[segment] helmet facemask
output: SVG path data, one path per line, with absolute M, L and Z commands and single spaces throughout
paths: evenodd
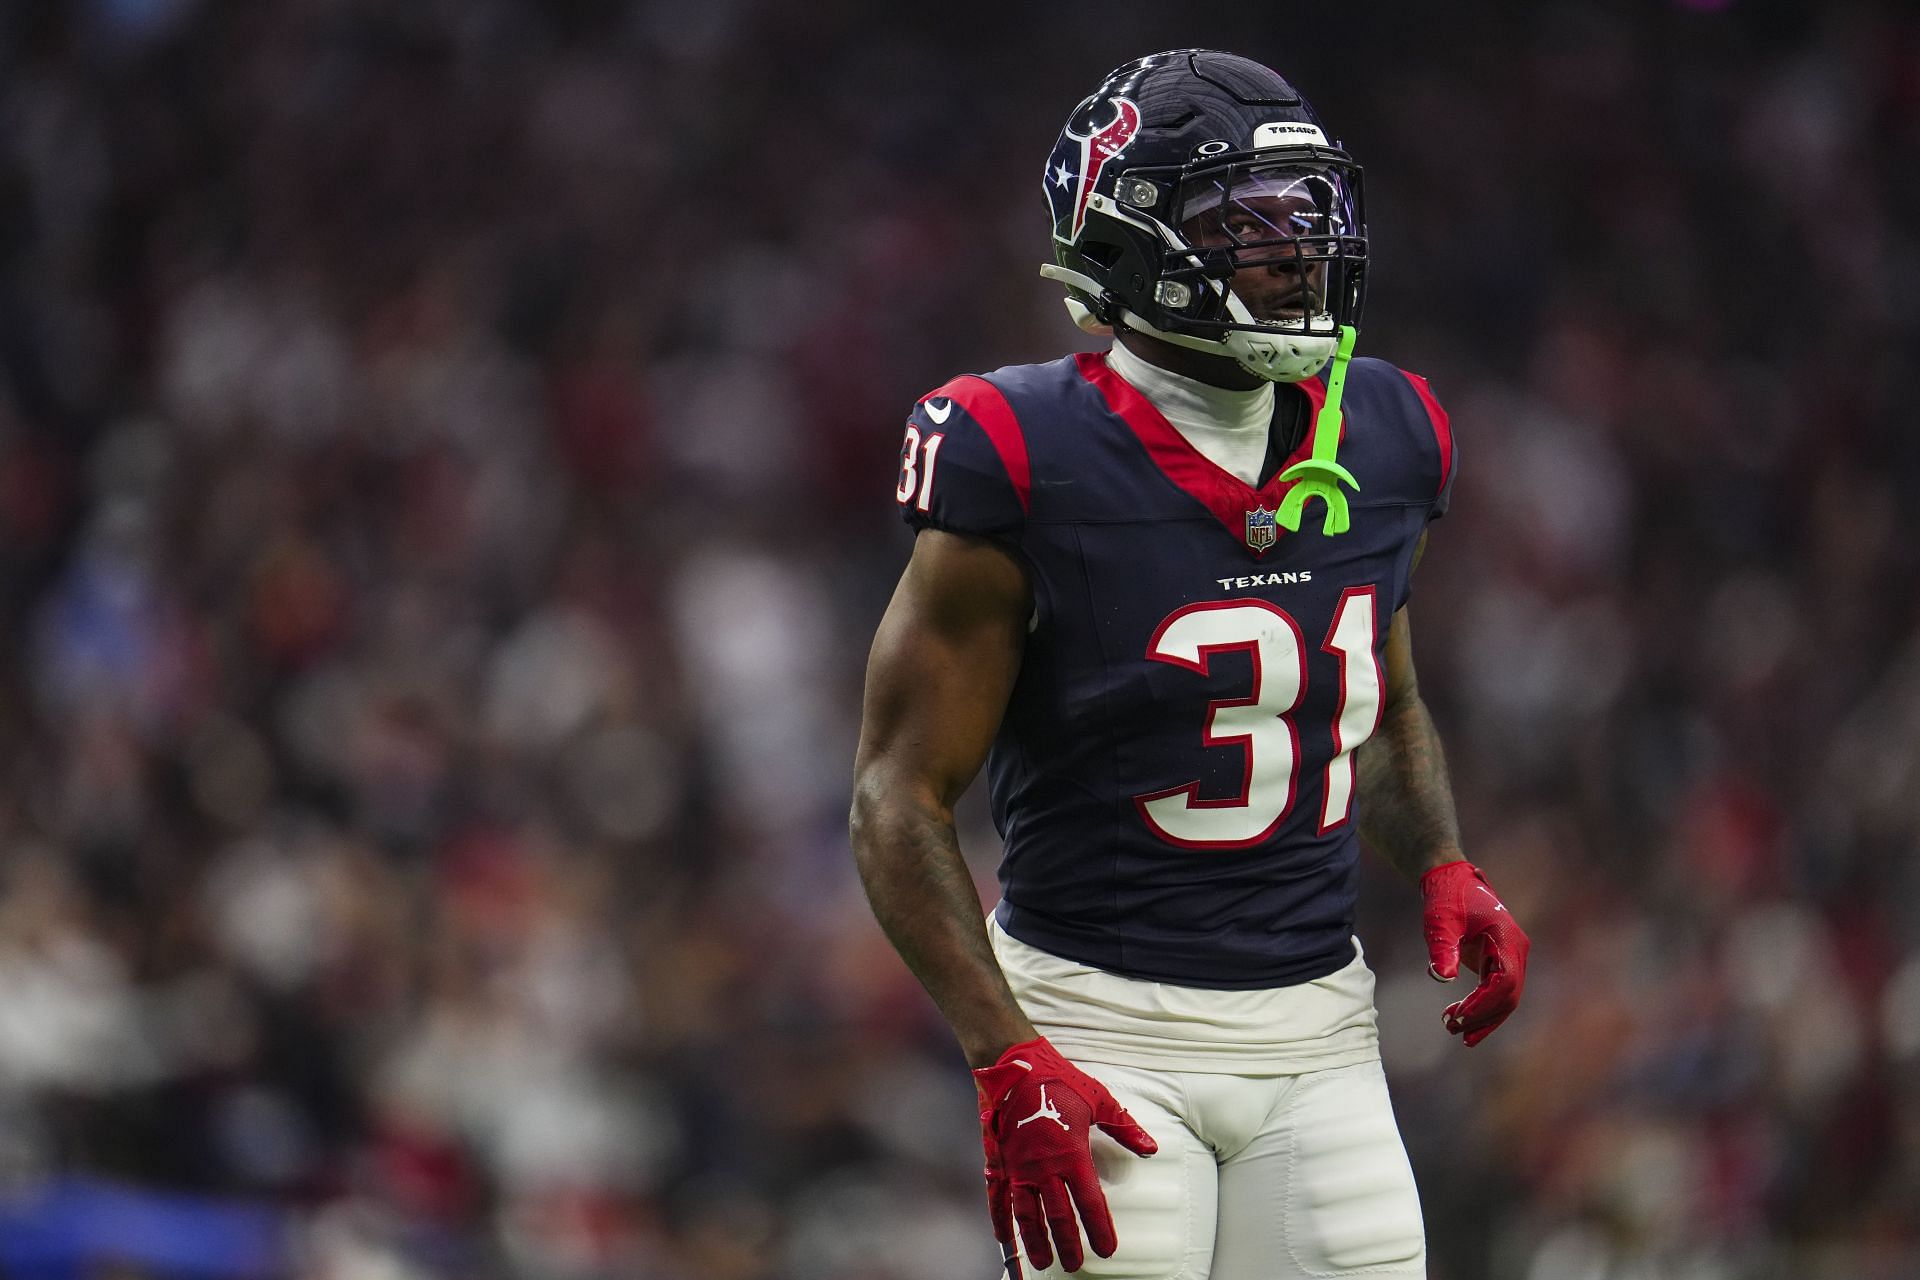
M 1077 256 L 1098 270 L 1108 306 L 1069 305 L 1083 326 L 1103 318 L 1185 347 L 1232 358 L 1245 370 L 1273 381 L 1298 381 L 1316 374 L 1334 354 L 1341 325 L 1357 325 L 1364 297 L 1366 246 L 1358 167 L 1334 148 L 1318 145 L 1242 151 L 1176 169 L 1140 167 L 1115 175 L 1111 196 L 1091 198 Z
M 1335 334 L 1342 319 L 1335 317 L 1331 303 L 1356 259 L 1364 256 L 1364 240 L 1354 247 L 1352 205 L 1343 182 L 1331 171 L 1294 164 L 1270 163 L 1232 166 L 1183 181 L 1175 198 L 1178 236 L 1192 249 L 1170 255 L 1156 300 L 1168 305 L 1169 284 L 1192 283 L 1198 303 L 1185 309 L 1192 319 L 1256 325 L 1260 330 L 1323 337 Z

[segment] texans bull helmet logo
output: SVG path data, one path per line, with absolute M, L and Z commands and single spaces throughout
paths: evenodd
M 1044 188 L 1053 217 L 1056 237 L 1070 243 L 1077 241 L 1084 224 L 1088 200 L 1094 192 L 1104 167 L 1131 144 L 1141 124 L 1141 110 L 1131 99 L 1119 96 L 1088 99 L 1070 120 L 1048 164 Z

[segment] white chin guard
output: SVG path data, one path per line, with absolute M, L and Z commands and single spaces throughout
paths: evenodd
M 1219 344 L 1244 370 L 1266 380 L 1278 382 L 1299 382 L 1315 376 L 1336 353 L 1338 335 L 1270 334 L 1235 331 Z M 1330 325 L 1331 315 L 1315 316 L 1316 327 L 1323 319 Z
M 1300 382 L 1316 375 L 1332 358 L 1338 346 L 1338 329 L 1325 334 L 1276 333 L 1235 330 L 1222 339 L 1206 339 L 1160 330 L 1128 310 L 1121 313 L 1126 326 L 1179 346 L 1232 359 L 1244 370 L 1263 379 L 1276 382 Z M 1333 326 L 1332 314 L 1323 312 L 1312 317 L 1312 327 Z

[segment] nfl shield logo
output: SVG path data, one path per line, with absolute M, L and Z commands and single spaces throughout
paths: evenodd
M 1275 513 L 1261 506 L 1246 513 L 1245 530 L 1245 539 L 1249 547 L 1255 551 L 1263 551 L 1274 545 L 1277 536 Z

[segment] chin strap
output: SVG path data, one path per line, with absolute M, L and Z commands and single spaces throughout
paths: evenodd
M 1117 302 L 1108 302 L 1104 320 L 1088 303 L 1070 293 L 1064 301 L 1071 318 L 1081 330 L 1095 336 L 1112 336 L 1117 324 L 1158 340 L 1198 352 L 1234 361 L 1245 370 L 1269 381 L 1291 383 L 1316 375 L 1331 355 L 1322 345 L 1319 354 L 1302 354 L 1287 339 L 1310 338 L 1318 345 L 1331 341 L 1333 334 L 1288 334 L 1238 333 L 1227 341 L 1197 337 L 1161 328 Z M 1083 273 L 1054 264 L 1043 264 L 1038 271 L 1043 278 L 1060 283 L 1092 299 L 1104 296 L 1104 286 Z M 1237 321 L 1251 328 L 1255 322 L 1237 297 L 1228 290 L 1227 303 Z M 1260 341 L 1268 350 L 1256 354 L 1234 349 L 1234 340 L 1245 342 Z M 1275 344 L 1288 344 L 1291 362 L 1279 361 L 1273 348 Z
M 1346 532 L 1350 526 L 1348 499 L 1339 489 L 1342 483 L 1358 491 L 1360 487 L 1350 472 L 1335 460 L 1341 435 L 1341 404 L 1347 367 L 1358 335 L 1354 326 L 1342 325 L 1332 365 L 1326 397 L 1313 425 L 1312 456 L 1284 470 L 1279 479 L 1294 482 L 1276 514 L 1277 522 L 1291 532 L 1299 531 L 1307 501 L 1320 497 L 1326 509 L 1321 533 L 1328 537 Z
M 1229 359 L 1234 359 L 1218 342 L 1161 329 L 1122 305 L 1112 303 L 1108 313 L 1112 319 L 1130 329 L 1167 343 L 1208 355 Z M 1042 278 L 1063 284 L 1092 298 L 1101 298 L 1106 290 L 1099 282 L 1084 274 L 1055 264 L 1042 264 L 1038 272 Z M 1088 304 L 1070 294 L 1064 302 L 1075 325 L 1092 336 L 1111 336 L 1115 334 L 1114 325 L 1102 320 Z
M 1040 268 L 1040 277 L 1061 283 L 1080 291 L 1090 298 L 1098 298 L 1103 292 L 1102 285 L 1085 275 L 1055 264 L 1043 264 Z M 1114 332 L 1112 326 L 1102 321 L 1085 302 L 1069 294 L 1065 301 L 1068 312 L 1077 327 L 1093 336 L 1112 336 Z

